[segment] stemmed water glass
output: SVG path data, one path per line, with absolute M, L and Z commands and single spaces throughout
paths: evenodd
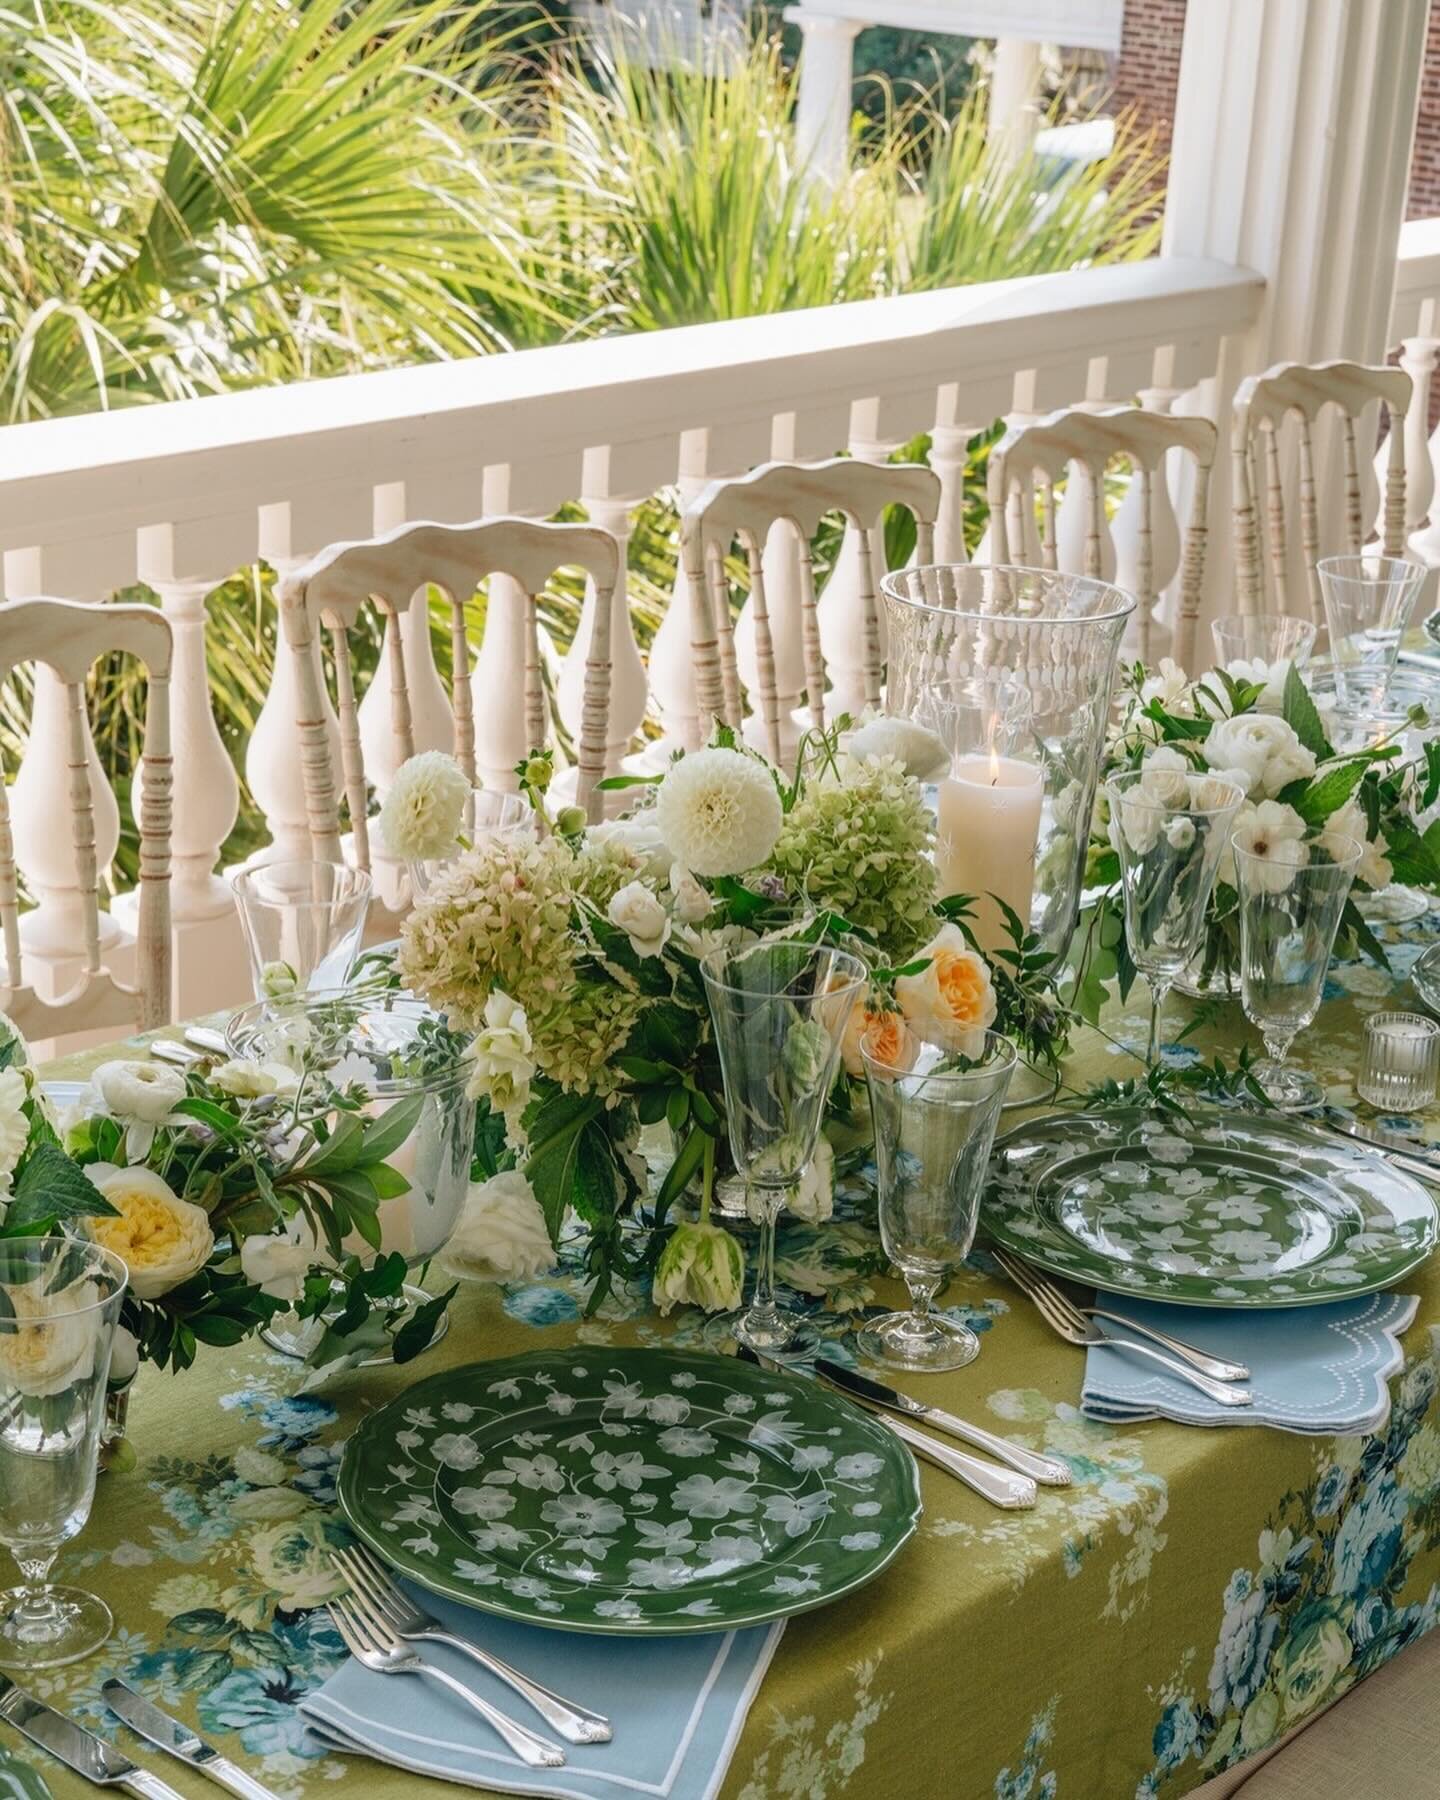
M 84 1527 L 92 1505 L 111 1351 L 128 1275 L 125 1263 L 111 1252 L 86 1240 L 54 1236 L 0 1240 L 0 1529 L 0 1537 L 19 1565 L 24 1585 L 0 1593 L 0 1666 L 38 1670 L 86 1657 L 109 1637 L 114 1623 L 108 1608 L 89 1591 L 51 1584 L 48 1576 L 61 1547 Z
M 1316 565 L 1323 597 L 1337 697 L 1343 710 L 1355 715 L 1385 706 L 1400 646 L 1427 572 L 1424 566 L 1410 560 L 1371 553 L 1323 558 Z
M 279 991 L 342 988 L 358 955 L 372 891 L 371 875 L 343 864 L 310 860 L 287 860 L 263 864 L 233 876 L 232 885 L 251 960 L 255 994 L 258 1000 L 273 998 Z
M 1207 912 L 1222 855 L 1244 794 L 1240 786 L 1222 779 L 1167 769 L 1147 769 L 1116 776 L 1106 783 L 1111 815 L 1110 834 L 1120 859 L 1127 945 L 1136 968 L 1145 975 L 1152 995 L 1146 1061 L 1153 1068 L 1159 1056 L 1161 1015 L 1170 988 L 1203 945 Z
M 1327 846 L 1303 846 L 1309 857 L 1301 866 L 1234 844 L 1241 936 L 1241 993 L 1245 1015 L 1262 1033 L 1268 1058 L 1253 1071 L 1271 1104 L 1282 1111 L 1304 1110 L 1323 1104 L 1324 1091 L 1312 1076 L 1283 1067 L 1296 1035 L 1313 1021 L 1322 998 L 1324 980 L 1343 910 L 1364 848 L 1358 841 L 1344 837 Z
M 898 1064 L 894 1031 L 870 1032 L 861 1044 L 875 1134 L 881 1240 L 890 1262 L 900 1269 L 911 1295 L 911 1309 L 882 1316 L 857 1335 L 857 1348 L 873 1362 L 904 1371 L 935 1372 L 963 1367 L 977 1355 L 980 1341 L 968 1327 L 932 1313 L 932 1299 L 950 1271 L 963 1262 L 973 1242 L 986 1169 L 1005 1094 L 1017 1061 L 1014 1047 L 995 1033 L 985 1033 L 978 1057 L 968 1061 L 902 1027 Z
M 731 1335 L 749 1348 L 772 1358 L 791 1359 L 811 1354 L 815 1339 L 797 1315 L 776 1304 L 774 1281 L 775 1223 L 814 1155 L 825 1105 L 835 1078 L 844 1031 L 868 978 L 864 962 L 844 950 L 788 939 L 711 952 L 700 964 L 722 1069 L 727 1127 L 735 1165 L 760 1216 L 761 1238 L 754 1294 L 749 1310 L 728 1324 Z

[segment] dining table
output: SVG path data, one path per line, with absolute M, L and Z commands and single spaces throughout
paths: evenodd
M 1440 1617 L 1440 1258 L 1417 1269 L 1401 1285 L 1420 1296 L 1386 1426 L 1368 1437 L 1324 1438 L 1265 1429 L 1094 1422 L 1080 1411 L 1084 1351 L 1060 1340 L 997 1267 L 982 1236 L 939 1303 L 980 1335 L 979 1358 L 954 1373 L 894 1379 L 911 1392 L 1069 1465 L 1069 1487 L 1042 1487 L 1033 1510 L 997 1510 L 940 1469 L 922 1465 L 919 1533 L 876 1579 L 838 1602 L 791 1618 L 729 1763 L 721 1800 L 866 1800 L 893 1793 L 961 1800 L 1169 1800 L 1284 1737 L 1430 1629 Z M 311 1800 L 335 1791 L 370 1800 L 429 1785 L 377 1762 L 336 1756 L 308 1733 L 298 1706 L 346 1657 L 323 1604 L 341 1588 L 329 1552 L 348 1541 L 335 1496 L 344 1441 L 362 1419 L 435 1370 L 555 1346 L 702 1348 L 703 1316 L 688 1308 L 661 1319 L 646 1292 L 619 1290 L 588 1317 L 580 1268 L 563 1257 L 554 1274 L 501 1284 L 467 1283 L 451 1306 L 449 1333 L 411 1365 L 354 1369 L 303 1392 L 304 1369 L 257 1341 L 202 1353 L 182 1374 L 141 1368 L 128 1412 L 135 1466 L 100 1476 L 91 1520 L 60 1557 L 59 1577 L 92 1586 L 114 1610 L 115 1634 L 97 1655 L 32 1680 L 39 1696 L 135 1749 L 101 1699 L 101 1682 L 118 1675 L 185 1720 L 279 1794 Z M 865 1206 L 869 1169 L 842 1178 L 832 1220 L 782 1224 L 778 1273 L 837 1342 L 871 1309 L 901 1301 Z M 1408 970 L 1440 926 L 1436 914 L 1385 932 L 1391 970 L 1355 958 L 1332 965 L 1320 1017 L 1298 1040 L 1295 1058 L 1318 1076 L 1338 1117 L 1357 1108 L 1353 1085 L 1365 1015 L 1409 1002 Z M 1127 1044 L 1143 1043 L 1142 990 L 1077 1038 L 1063 1072 L 1069 1090 L 1142 1072 Z M 1174 1004 L 1165 1059 L 1174 1068 L 1253 1041 L 1236 1001 Z M 0 1786 L 25 1795 L 31 1769 L 67 1800 L 84 1784 L 12 1736 L 0 1732 Z M 1436 1155 L 1440 1173 L 1440 1108 L 1386 1124 Z M 161 1774 L 186 1796 L 212 1791 L 190 1770 L 167 1760 Z M 80 1076 L 115 1047 L 48 1065 L 46 1076 Z

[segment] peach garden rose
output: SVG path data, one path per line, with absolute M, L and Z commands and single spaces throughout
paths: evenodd
M 975 1059 L 983 1054 L 985 1032 L 994 1022 L 998 1006 L 985 957 L 969 947 L 959 926 L 947 922 L 918 954 L 930 959 L 925 969 L 916 975 L 899 977 L 895 985 L 896 997 L 906 1020 L 918 1035 L 952 1053 Z

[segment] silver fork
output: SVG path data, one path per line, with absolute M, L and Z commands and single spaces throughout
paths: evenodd
M 423 1674 L 447 1687 L 484 1718 L 521 1760 L 531 1767 L 561 1767 L 566 1761 L 562 1749 L 505 1715 L 444 1670 L 425 1661 L 391 1634 L 374 1631 L 346 1598 L 340 1597 L 328 1603 L 327 1610 L 347 1648 L 364 1666 L 376 1672 L 388 1674 L 409 1673 Z
M 1246 1390 L 1212 1378 L 1175 1357 L 1129 1338 L 1113 1337 L 1082 1318 L 1079 1324 L 1052 1300 L 1053 1289 L 1047 1281 L 1042 1289 L 1034 1284 L 1029 1267 L 1020 1263 L 1025 1275 L 1017 1273 L 1017 1259 L 1001 1254 L 996 1258 L 1032 1301 L 1054 1331 L 1069 1342 L 1086 1347 L 1103 1344 L 1156 1363 L 1177 1378 L 1193 1386 L 1222 1406 L 1237 1408 L 1253 1405 L 1253 1396 Z
M 1204 1373 L 1224 1381 L 1240 1382 L 1250 1379 L 1250 1370 L 1246 1365 L 1217 1358 L 1177 1338 L 1100 1307 L 1080 1307 L 1051 1278 L 1003 1248 L 996 1246 L 993 1251 L 996 1261 L 1022 1290 L 1035 1300 L 1043 1291 L 1056 1310 L 1078 1329 L 1084 1329 L 1086 1319 L 1104 1319 L 1128 1332 L 1157 1344 Z
M 351 1601 L 364 1618 L 406 1642 L 435 1641 L 463 1653 L 520 1694 L 557 1733 L 572 1744 L 607 1742 L 613 1737 L 610 1721 L 600 1714 L 567 1701 L 483 1649 L 444 1628 L 395 1583 L 388 1570 L 362 1545 L 354 1549 L 331 1552 L 331 1561 L 351 1581 Z

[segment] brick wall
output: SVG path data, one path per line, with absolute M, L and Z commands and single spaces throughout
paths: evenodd
M 1169 148 L 1187 0 L 1125 0 L 1121 47 L 1112 68 L 1112 104 L 1116 110 L 1134 107 L 1144 125 L 1156 127 L 1163 147 Z M 1406 218 L 1440 217 L 1440 7 L 1437 3 L 1431 10 L 1407 203 Z

